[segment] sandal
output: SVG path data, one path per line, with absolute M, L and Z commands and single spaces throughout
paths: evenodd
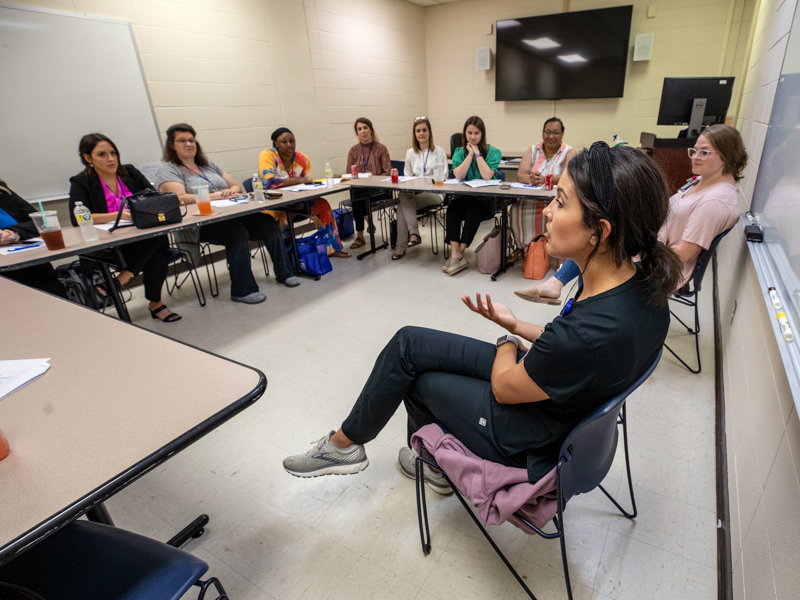
M 400 252 L 402 253 L 393 253 L 391 257 L 391 261 L 392 259 L 393 261 L 402 259 L 405 255 L 405 252 Z
M 347 252 L 343 251 L 337 251 L 330 254 L 329 257 L 344 258 L 350 258 L 351 254 Z
M 356 249 L 360 248 L 365 245 L 365 240 L 361 238 L 356 238 L 356 240 L 350 245 L 349 249 Z
M 421 237 L 417 234 L 411 234 L 408 245 L 410 247 L 416 246 L 421 244 Z
M 154 319 L 158 319 L 164 322 L 170 323 L 182 319 L 182 317 L 176 313 L 172 313 L 163 319 L 159 318 L 158 314 L 168 307 L 164 304 L 163 304 L 154 310 L 150 309 L 151 317 Z
M 100 296 L 104 299 L 107 299 L 111 297 L 109 290 L 105 282 L 95 285 L 95 289 Z M 118 293 L 122 290 L 122 286 L 116 278 L 112 278 L 115 288 Z

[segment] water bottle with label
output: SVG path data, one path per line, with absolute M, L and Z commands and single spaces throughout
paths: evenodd
M 255 202 L 257 203 L 261 203 L 265 202 L 265 198 L 263 186 L 263 182 L 257 173 L 254 173 L 252 177 L 252 185 L 254 194 Z
M 334 184 L 333 181 L 333 170 L 329 162 L 325 162 L 325 182 L 327 188 L 332 188 Z
M 80 228 L 84 241 L 95 241 L 99 239 L 99 235 L 94 225 L 93 219 L 90 211 L 81 201 L 77 201 L 73 212 L 76 220 Z

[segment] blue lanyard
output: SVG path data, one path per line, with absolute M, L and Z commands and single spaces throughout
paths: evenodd
M 427 161 L 429 153 L 429 148 L 426 152 L 423 166 L 423 170 L 422 175 L 424 176 L 426 172 L 426 169 Z
M 276 153 L 279 159 L 283 165 L 286 172 L 290 179 L 295 177 L 294 172 L 294 165 L 295 161 L 296 153 L 293 153 L 292 160 L 292 166 L 291 170 L 288 168 L 280 155 L 276 149 Z
M 368 165 L 372 150 L 373 150 L 373 146 L 374 142 L 370 142 L 370 148 L 369 155 L 368 153 L 365 159 L 364 154 L 363 144 L 361 149 L 362 153 L 362 157 L 364 170 L 363 172 L 367 172 L 368 170 Z
M 563 317 L 567 315 L 570 311 L 573 306 L 574 302 L 574 299 L 569 299 L 566 303 L 561 312 L 559 316 Z
M 202 169 L 200 170 L 196 173 L 187 168 L 185 165 L 180 165 L 191 174 L 196 175 L 200 177 L 206 181 L 211 185 L 211 181 L 203 174 Z

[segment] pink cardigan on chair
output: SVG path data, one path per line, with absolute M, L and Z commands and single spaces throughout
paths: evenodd
M 476 507 L 483 522 L 489 525 L 500 525 L 507 520 L 529 534 L 535 533 L 524 527 L 512 514 L 517 511 L 536 527 L 543 528 L 557 513 L 555 486 L 556 482 L 556 467 L 534 484 L 529 483 L 527 469 L 510 467 L 482 459 L 471 452 L 451 434 L 445 434 L 438 425 L 431 424 L 423 427 L 411 437 L 412 447 L 418 452 L 423 444 L 462 494 Z

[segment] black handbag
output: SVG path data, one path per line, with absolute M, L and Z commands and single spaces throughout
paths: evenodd
M 123 210 L 128 206 L 134 226 L 140 229 L 144 229 L 181 222 L 186 213 L 186 207 L 181 213 L 181 203 L 176 193 L 163 193 L 148 189 L 127 198 L 125 203 L 121 204 L 114 225 L 108 232 L 113 232 L 119 225 Z

